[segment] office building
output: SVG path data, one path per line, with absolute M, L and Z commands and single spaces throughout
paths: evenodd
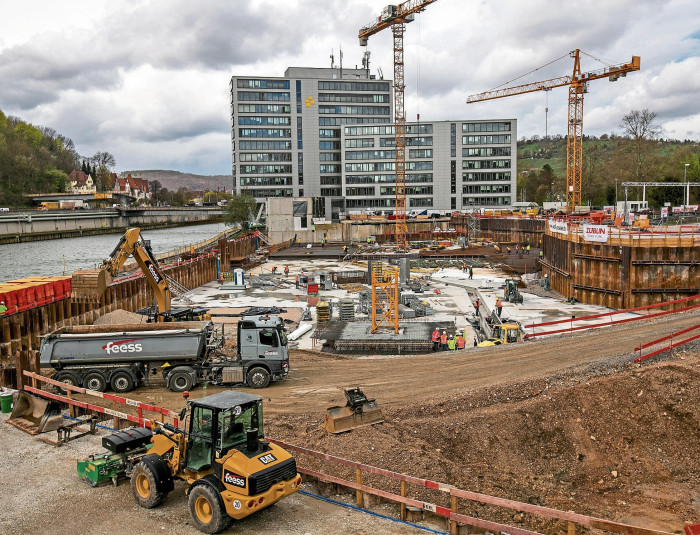
M 365 210 L 392 211 L 395 204 L 393 132 L 393 89 L 391 80 L 376 79 L 367 69 L 305 68 L 289 67 L 283 77 L 233 76 L 230 83 L 232 130 L 232 172 L 237 193 L 250 192 L 261 202 L 267 197 L 309 197 L 315 199 L 314 214 L 334 220 L 349 212 Z M 508 206 L 515 200 L 516 168 L 516 120 L 492 121 L 450 121 L 408 123 L 406 127 L 406 175 L 407 211 L 441 211 Z

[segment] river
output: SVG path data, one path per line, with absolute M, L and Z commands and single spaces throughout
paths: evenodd
M 0 283 L 31 276 L 51 276 L 69 274 L 78 269 L 94 268 L 110 255 L 118 243 L 121 234 L 110 234 L 22 243 L 14 244 L 0 245 Z M 200 242 L 213 237 L 227 228 L 224 223 L 217 223 L 173 228 L 141 231 L 143 238 L 151 241 L 151 246 L 155 254 L 161 253 Z

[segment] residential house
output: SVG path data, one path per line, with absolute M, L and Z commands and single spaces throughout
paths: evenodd
M 92 194 L 96 193 L 96 186 L 91 176 L 79 170 L 73 170 L 69 176 L 71 193 L 78 194 Z

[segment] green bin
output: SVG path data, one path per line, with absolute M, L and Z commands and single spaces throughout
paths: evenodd
M 2 413 L 12 413 L 13 398 L 13 394 L 4 394 L 0 396 L 0 409 Z

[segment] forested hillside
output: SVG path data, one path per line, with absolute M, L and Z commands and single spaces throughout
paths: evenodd
M 686 176 L 688 181 L 700 182 L 700 144 L 696 141 L 687 140 L 683 141 L 659 138 L 661 133 L 653 124 L 654 114 L 645 110 L 641 112 L 632 112 L 623 119 L 627 136 L 605 135 L 598 138 L 584 135 L 582 166 L 582 203 L 597 206 L 614 204 L 616 183 L 618 190 L 618 200 L 624 198 L 623 182 L 683 182 Z M 564 200 L 566 185 L 566 137 L 560 135 L 544 138 L 524 139 L 518 142 L 518 183 L 517 200 L 540 202 L 553 200 Z M 647 198 L 651 206 L 662 206 L 665 201 L 677 206 L 683 202 L 682 188 L 647 188 Z M 698 188 L 691 189 L 690 204 L 699 204 Z M 629 188 L 630 199 L 641 198 L 641 188 Z
M 76 151 L 72 141 L 49 128 L 34 126 L 15 117 L 7 117 L 0 109 L 0 204 L 3 208 L 24 205 L 23 193 L 64 192 L 68 186 L 68 175 L 74 168 L 79 167 L 80 157 Z

